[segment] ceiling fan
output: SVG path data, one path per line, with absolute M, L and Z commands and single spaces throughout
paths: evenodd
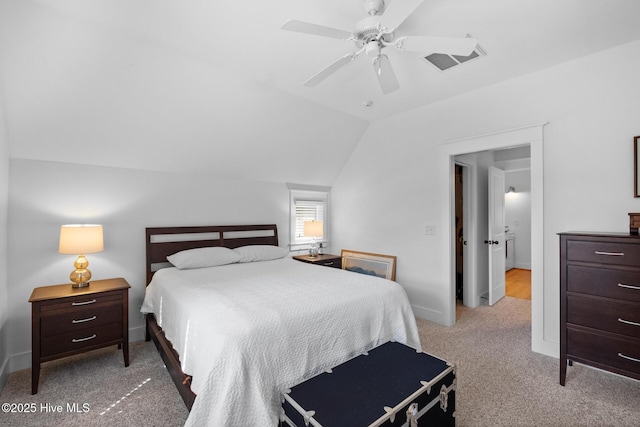
M 464 56 L 470 55 L 476 47 L 478 41 L 473 38 L 438 37 L 422 36 L 407 36 L 397 37 L 396 30 L 425 0 L 393 0 L 387 7 L 384 0 L 364 0 L 364 7 L 368 16 L 358 22 L 355 31 L 351 32 L 316 24 L 295 20 L 288 20 L 281 26 L 283 30 L 291 31 L 355 42 L 358 50 L 341 57 L 310 78 L 303 85 L 309 87 L 313 87 L 345 65 L 354 60 L 363 53 L 372 58 L 373 67 L 383 94 L 389 93 L 399 89 L 399 84 L 387 55 L 383 54 L 381 50 L 392 45 L 400 51 L 405 51 L 425 53 L 439 53 Z

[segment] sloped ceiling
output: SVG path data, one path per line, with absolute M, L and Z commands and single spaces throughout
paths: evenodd
M 426 0 L 398 30 L 404 35 L 475 36 L 489 55 L 447 72 L 440 72 L 407 52 L 388 51 L 401 87 L 398 91 L 382 96 L 367 58 L 359 58 L 314 88 L 301 87 L 304 81 L 337 58 L 355 49 L 353 43 L 282 31 L 279 26 L 289 17 L 352 31 L 356 22 L 365 16 L 361 0 L 185 1 L 153 0 L 0 0 L 0 100 L 3 104 L 11 157 L 181 172 L 205 173 L 247 179 L 327 185 L 332 183 L 371 121 L 548 67 L 640 38 L 640 2 L 636 0 Z M 371 107 L 363 107 L 365 100 L 374 102 Z

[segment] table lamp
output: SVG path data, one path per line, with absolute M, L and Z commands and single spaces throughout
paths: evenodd
M 312 237 L 311 245 L 309 251 L 309 257 L 316 257 L 318 254 L 318 244 L 315 238 L 323 237 L 323 221 L 304 221 L 304 237 Z
M 71 224 L 61 226 L 59 242 L 59 254 L 66 254 L 79 255 L 74 264 L 75 270 L 71 272 L 70 277 L 73 288 L 80 288 L 89 286 L 89 281 L 91 277 L 91 272 L 87 268 L 89 263 L 84 254 L 102 252 L 104 247 L 103 240 L 103 229 L 102 225 L 86 224 Z

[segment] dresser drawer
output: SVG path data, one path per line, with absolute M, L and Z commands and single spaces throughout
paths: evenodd
M 42 316 L 47 315 L 47 312 L 56 310 L 71 309 L 75 309 L 93 306 L 106 302 L 115 301 L 121 303 L 123 298 L 123 291 L 114 291 L 112 292 L 108 292 L 62 298 L 54 299 L 40 303 L 40 311 Z
M 568 296 L 567 303 L 567 322 L 571 324 L 584 326 L 624 335 L 631 337 L 640 338 L 640 304 L 633 304 L 619 303 L 600 300 L 593 298 L 587 298 L 576 296 Z
M 83 306 L 76 308 L 68 308 L 49 311 L 41 317 L 41 336 L 46 337 L 63 333 L 78 331 L 106 324 L 118 322 L 122 320 L 122 305 L 120 301 L 106 301 L 95 305 Z
M 640 256 L 640 245 L 631 243 L 606 242 L 575 240 L 568 240 L 567 245 L 567 261 L 577 261 L 604 264 L 625 265 L 637 267 Z
M 625 340 L 611 335 L 592 333 L 586 331 L 567 328 L 567 335 L 568 345 L 570 349 L 568 357 L 573 356 L 594 363 L 596 367 L 609 367 L 624 371 L 626 371 L 621 373 L 630 373 L 637 378 L 640 376 L 640 340 L 634 339 Z
M 618 299 L 625 301 L 633 301 L 640 302 L 640 271 L 617 269 L 613 267 L 606 268 L 600 267 L 593 267 L 574 265 L 567 265 L 567 282 L 566 284 L 568 292 L 581 293 L 592 295 Z
M 62 334 L 42 338 L 41 356 L 45 358 L 48 356 L 55 355 L 62 353 L 80 350 L 88 347 L 99 346 L 107 342 L 121 340 L 123 336 L 123 329 L 121 321 L 120 323 L 114 323 Z

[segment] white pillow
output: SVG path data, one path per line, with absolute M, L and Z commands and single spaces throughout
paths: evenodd
M 273 260 L 283 258 L 290 252 L 287 249 L 271 245 L 247 245 L 249 246 L 244 246 L 233 249 L 242 257 L 240 262 L 244 263 L 258 261 L 262 261 Z
M 240 254 L 228 248 L 222 247 L 205 247 L 186 250 L 167 256 L 167 260 L 173 265 L 179 269 L 192 269 L 218 266 L 240 262 L 241 258 Z

